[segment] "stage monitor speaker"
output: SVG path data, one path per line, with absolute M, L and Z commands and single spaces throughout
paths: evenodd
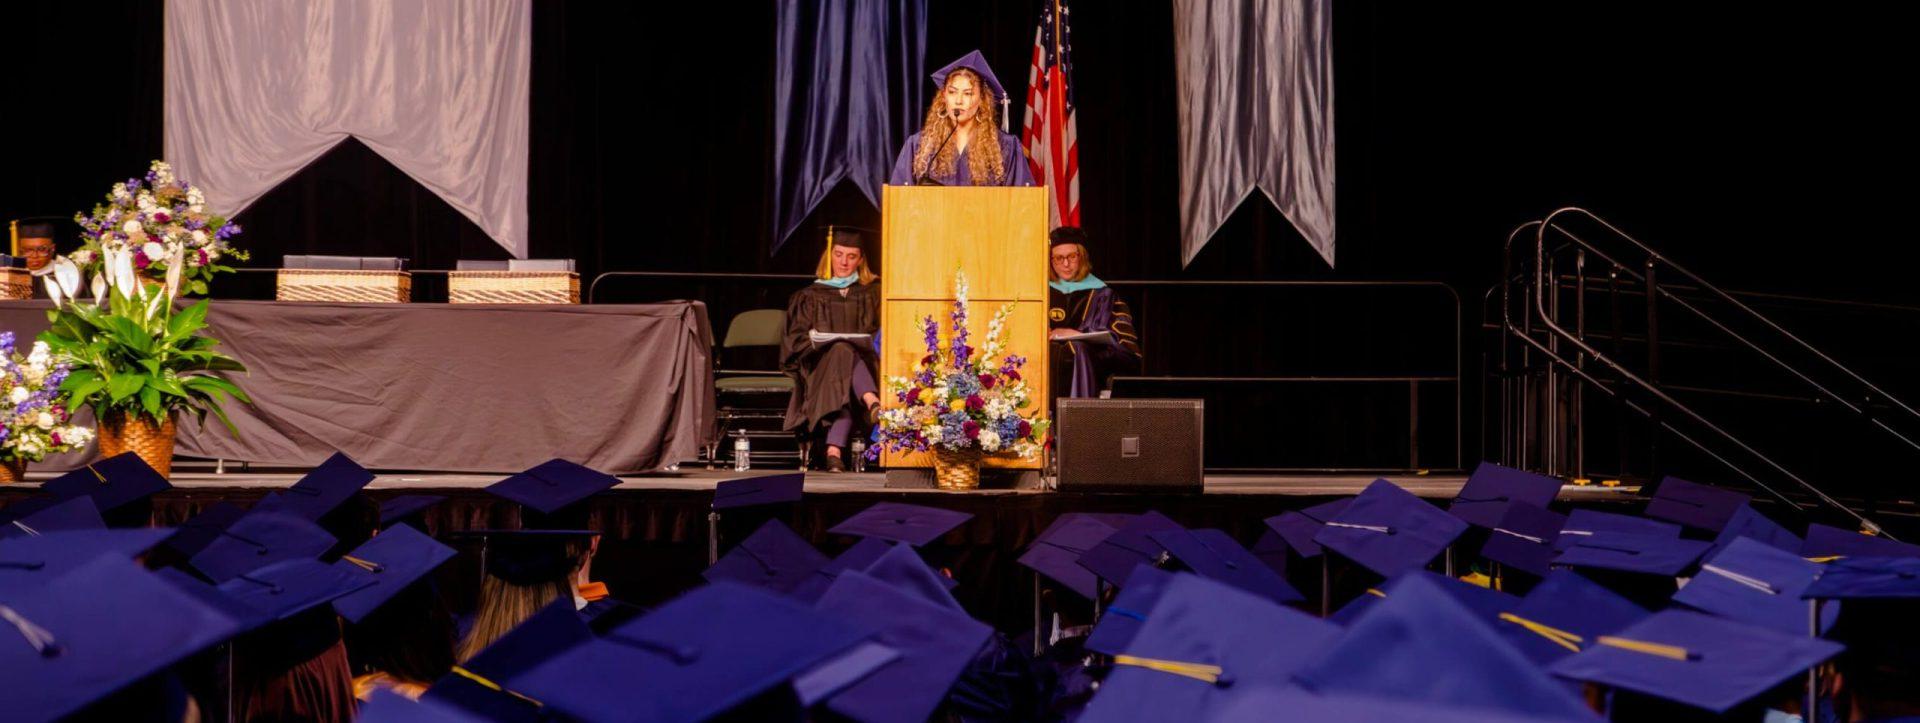
M 1111 399 L 1061 398 L 1057 405 L 1057 449 L 1060 473 L 1058 487 L 1062 491 L 1139 492 L 1170 492 L 1199 493 L 1203 488 L 1204 401 L 1196 399 Z

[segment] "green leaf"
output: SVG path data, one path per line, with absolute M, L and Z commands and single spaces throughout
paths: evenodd
M 237 429 L 225 413 L 218 401 L 211 401 L 204 405 L 203 409 L 212 412 L 223 424 L 228 430 L 231 435 L 236 438 L 238 437 Z
M 236 385 L 229 381 L 219 377 L 204 375 L 194 375 L 180 379 L 187 388 L 207 392 L 215 391 L 224 392 L 245 403 L 252 404 L 250 398 Z
M 191 398 L 188 390 L 175 378 L 157 376 L 148 381 L 148 388 L 157 390 L 162 393 L 183 398 Z
M 123 373 L 112 377 L 108 380 L 107 385 L 110 400 L 117 403 L 139 392 L 145 385 L 147 377 L 136 373 Z
M 187 338 L 204 328 L 209 306 L 209 301 L 203 299 L 172 317 L 168 324 L 166 338 L 171 341 Z
M 203 296 L 208 293 L 208 287 L 206 282 L 202 280 L 193 280 L 189 286 L 190 292 L 195 295 Z
M 142 408 L 146 411 L 149 416 L 155 419 L 163 418 L 160 394 L 159 390 L 150 384 L 141 389 L 139 395 Z

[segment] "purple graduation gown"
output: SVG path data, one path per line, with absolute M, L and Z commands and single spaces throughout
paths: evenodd
M 1064 293 L 1050 289 L 1049 320 L 1051 329 L 1068 328 L 1083 332 L 1110 331 L 1118 343 L 1106 345 L 1071 342 L 1052 344 L 1050 393 L 1056 397 L 1095 397 L 1108 386 L 1111 377 L 1120 373 L 1137 371 L 1141 365 L 1138 341 L 1129 307 L 1108 287 Z
M 1017 138 L 1009 134 L 1001 133 L 996 129 L 1006 175 L 995 185 L 1010 186 L 1031 186 L 1035 185 Z M 922 133 L 916 133 L 908 138 L 897 158 L 888 185 L 911 185 L 915 179 L 913 162 L 922 138 Z M 974 183 L 965 153 L 956 157 L 954 174 L 947 176 L 934 175 L 934 181 L 950 186 L 987 185 Z

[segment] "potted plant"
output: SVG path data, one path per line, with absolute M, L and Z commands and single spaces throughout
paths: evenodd
M 54 362 L 49 344 L 37 341 L 25 356 L 17 353 L 14 333 L 0 331 L 0 397 L 4 418 L 0 420 L 0 484 L 24 480 L 26 464 L 41 462 L 49 454 L 69 452 L 82 448 L 93 439 L 93 430 L 71 424 L 70 408 L 60 402 L 58 389 L 69 374 L 68 365 Z
M 875 459 L 883 449 L 898 451 L 930 451 L 934 454 L 936 481 L 942 489 L 971 489 L 978 486 L 980 461 L 987 455 L 1012 454 L 1028 459 L 1040 453 L 1049 422 L 1031 420 L 1021 414 L 1033 404 L 1021 371 L 1027 360 L 1015 354 L 1003 357 L 1005 324 L 1014 307 L 1006 304 L 991 317 L 984 347 L 977 349 L 969 345 L 968 286 L 964 273 L 956 272 L 951 340 L 945 349 L 941 349 L 938 324 L 932 316 L 924 317 L 923 328 L 927 353 L 915 366 L 913 376 L 888 378 L 886 390 L 901 406 L 881 411 L 875 446 L 867 454 Z

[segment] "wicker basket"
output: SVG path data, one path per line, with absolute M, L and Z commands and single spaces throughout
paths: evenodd
M 102 458 L 110 458 L 129 451 L 133 452 L 163 477 L 170 478 L 172 460 L 175 446 L 176 424 L 171 415 L 161 424 L 157 425 L 145 415 L 134 416 L 122 411 L 108 412 L 100 422 L 98 437 L 99 448 Z
M 32 298 L 35 279 L 28 270 L 20 268 L 5 268 L 4 274 L 0 274 L 0 299 L 7 300 L 22 300 Z
M 0 484 L 10 484 L 25 481 L 27 461 L 17 457 L 4 460 L 0 460 Z
M 409 272 L 398 271 L 311 269 L 283 269 L 278 270 L 276 299 L 280 301 L 308 301 L 376 303 L 407 303 L 411 296 L 411 281 Z
M 938 488 L 948 490 L 972 490 L 979 488 L 980 478 L 980 463 L 983 456 L 979 448 L 970 448 L 959 450 L 950 450 L 935 446 L 934 451 L 935 482 Z
M 448 276 L 449 302 L 457 304 L 578 304 L 580 299 L 579 278 L 578 273 L 563 271 L 453 271 Z

